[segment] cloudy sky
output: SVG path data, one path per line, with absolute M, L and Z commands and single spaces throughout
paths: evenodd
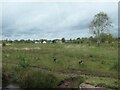
M 53 39 L 65 37 L 67 39 L 81 37 L 88 37 L 90 36 L 88 27 L 95 14 L 99 13 L 101 11 L 106 12 L 111 19 L 113 23 L 112 23 L 114 27 L 110 30 L 110 34 L 111 33 L 115 36 L 117 36 L 118 32 L 118 28 L 117 30 L 118 24 L 118 3 L 114 2 L 90 2 L 92 3 L 84 2 L 30 2 L 19 2 L 21 3 L 15 2 L 4 2 L 2 6 L 2 38 L 5 39 Z

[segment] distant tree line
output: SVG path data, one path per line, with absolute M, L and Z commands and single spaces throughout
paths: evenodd
M 91 36 L 89 37 L 81 38 L 79 37 L 75 39 L 71 39 L 67 40 L 69 39 L 66 40 L 65 38 L 59 39 L 49 40 L 45 39 L 35 40 L 29 40 L 31 39 L 25 40 L 24 39 L 18 40 L 2 40 L 2 45 L 5 46 L 7 45 L 4 43 L 11 43 L 9 44 L 16 43 L 33 43 L 38 42 L 43 43 L 41 42 L 46 41 L 48 43 L 53 43 L 51 44 L 60 43 L 66 43 L 81 44 L 86 44 L 90 45 L 96 43 L 97 41 L 97 37 L 95 36 L 96 37 Z M 108 34 L 102 33 L 101 36 L 101 43 L 111 43 L 117 40 L 119 40 L 116 38 L 112 38 L 114 37 L 110 34 Z M 118 39 L 120 40 L 120 38 Z

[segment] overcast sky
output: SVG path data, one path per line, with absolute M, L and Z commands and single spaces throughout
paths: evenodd
M 116 2 L 103 2 L 99 3 L 95 2 L 91 3 L 79 2 L 62 2 L 58 3 L 52 2 L 30 2 L 32 3 L 24 2 L 17 3 L 13 2 L 8 2 L 4 3 L 3 2 L 2 11 L 2 35 L 3 39 L 53 39 L 65 37 L 67 39 L 81 37 L 88 37 L 90 36 L 88 27 L 95 14 L 100 13 L 98 12 L 102 11 L 108 14 L 108 15 L 111 19 L 113 23 L 112 23 L 114 27 L 110 30 L 110 34 L 111 33 L 115 36 L 117 36 L 118 32 L 118 28 L 117 30 L 118 24 L 118 3 Z

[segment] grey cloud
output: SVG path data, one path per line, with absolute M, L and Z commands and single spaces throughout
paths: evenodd
M 18 38 L 16 39 L 25 38 L 30 38 L 34 39 L 41 38 L 47 38 L 49 39 L 66 37 L 67 38 L 84 37 L 89 36 L 88 27 L 89 24 L 94 15 L 95 14 L 102 10 L 103 11 L 107 12 L 110 17 L 112 18 L 113 24 L 117 25 L 117 13 L 116 6 L 117 8 L 117 3 L 110 3 L 110 5 L 107 3 L 99 3 L 101 4 L 95 3 L 90 3 L 92 4 L 86 3 L 44 3 L 18 3 L 5 3 L 4 7 L 3 8 L 3 27 L 2 25 L 3 31 L 3 37 L 5 38 L 9 38 L 13 39 Z

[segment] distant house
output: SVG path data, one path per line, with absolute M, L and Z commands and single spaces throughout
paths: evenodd
M 42 43 L 44 44 L 48 42 L 44 41 Z
M 42 42 L 35 41 L 34 43 L 37 44 Z

